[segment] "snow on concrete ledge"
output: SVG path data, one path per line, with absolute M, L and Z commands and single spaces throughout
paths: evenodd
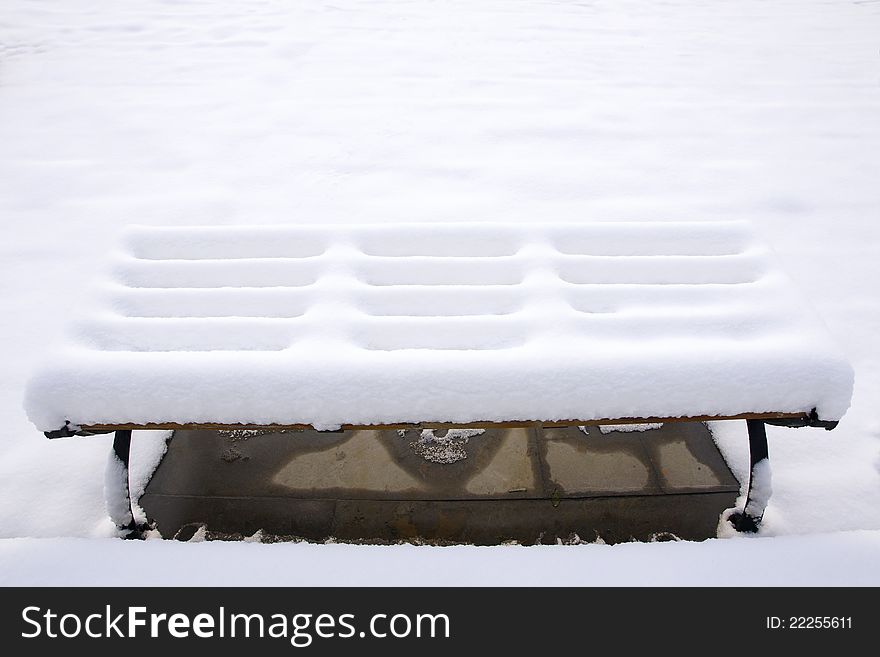
M 849 365 L 745 222 L 556 224 L 402 224 L 338 226 L 130 228 L 123 252 L 116 254 L 99 305 L 73 324 L 68 344 L 54 351 L 28 384 L 25 406 L 30 419 L 42 431 L 65 425 L 175 423 L 311 424 L 320 429 L 348 424 L 640 418 L 817 411 L 822 420 L 838 420 L 849 407 L 854 376 Z

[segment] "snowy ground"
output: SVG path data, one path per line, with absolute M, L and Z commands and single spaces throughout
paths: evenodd
M 779 537 L 737 541 L 669 542 L 648 544 L 518 547 L 447 547 L 260 544 L 237 542 L 184 543 L 172 541 L 123 542 L 104 539 L 8 539 L 0 542 L 0 585 L 74 586 L 81 585 L 126 585 L 252 586 L 256 583 L 275 586 L 345 586 L 368 585 L 410 586 L 489 585 L 545 586 L 702 586 L 706 585 L 839 586 L 880 586 L 876 558 L 880 548 L 880 533 L 862 531 L 810 536 Z
M 0 537 L 107 537 L 111 530 L 102 507 L 102 474 L 108 448 L 107 437 L 47 442 L 28 423 L 21 408 L 23 384 L 35 360 L 75 309 L 124 223 L 173 224 L 388 221 L 752 219 L 848 353 L 857 373 L 853 406 L 837 431 L 772 429 L 769 433 L 776 485 L 762 540 L 743 539 L 675 547 L 655 545 L 570 548 L 525 552 L 530 568 L 573 568 L 596 562 L 622 570 L 654 562 L 661 550 L 681 550 L 693 559 L 741 559 L 747 550 L 763 549 L 781 559 L 796 544 L 800 554 L 830 555 L 877 549 L 880 524 L 880 360 L 875 340 L 880 331 L 880 57 L 880 3 L 867 1 L 608 2 L 284 2 L 123 2 L 6 0 L 0 20 L 0 215 L 9 228 L 2 243 L 0 411 L 5 422 L 0 454 Z M 185 552 L 168 542 L 139 546 L 108 540 L 79 543 L 67 540 L 0 542 L 0 580 L 24 583 L 73 545 L 97 564 L 103 554 L 127 548 L 146 558 Z M 325 559 L 325 546 L 195 546 L 185 554 L 244 549 Z M 502 560 L 512 548 L 451 550 L 464 581 L 490 554 Z M 736 469 L 744 467 L 744 426 L 724 426 L 721 444 Z M 412 548 L 372 548 L 370 559 L 424 558 Z M 865 559 L 866 581 L 877 583 L 879 567 Z M 268 569 L 253 572 L 253 584 L 274 578 Z M 815 534 L 858 529 L 871 531 L 820 537 Z M 498 569 L 497 580 L 512 581 L 518 575 Z M 357 562 L 357 548 L 335 546 Z

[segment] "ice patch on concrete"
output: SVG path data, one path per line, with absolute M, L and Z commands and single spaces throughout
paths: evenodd
M 546 461 L 549 467 L 551 480 L 560 486 L 565 493 L 592 492 L 601 490 L 626 491 L 643 491 L 650 481 L 648 466 L 632 455 L 620 452 L 606 453 L 595 451 L 579 450 L 566 442 L 556 441 L 547 441 Z
M 379 432 L 370 430 L 355 431 L 345 442 L 322 451 L 301 455 L 285 464 L 273 478 L 273 483 L 292 489 L 306 489 L 321 490 L 343 488 L 390 492 L 417 491 L 422 489 L 423 484 L 391 460 L 386 449 L 377 438 Z M 382 463 L 380 469 L 374 466 Z
M 532 459 L 530 458 L 527 432 L 523 429 L 512 429 L 505 433 L 501 447 L 487 466 L 467 482 L 465 489 L 472 494 L 492 495 L 498 492 L 517 493 L 525 493 L 535 488 L 535 478 Z

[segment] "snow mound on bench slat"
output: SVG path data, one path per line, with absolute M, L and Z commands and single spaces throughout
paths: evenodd
M 69 341 L 31 379 L 25 399 L 28 415 L 40 430 L 54 430 L 69 420 L 73 425 L 165 422 L 340 425 L 402 422 L 603 419 L 817 411 L 822 419 L 838 420 L 850 405 L 853 372 L 818 321 L 743 222 L 724 223 L 476 224 L 425 224 L 340 226 L 131 228 L 113 264 L 100 306 L 73 324 Z

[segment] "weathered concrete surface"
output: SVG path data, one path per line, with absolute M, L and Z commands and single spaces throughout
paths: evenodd
M 689 539 L 713 537 L 720 512 L 734 504 L 739 488 L 703 424 L 669 424 L 651 431 L 601 433 L 598 428 L 494 429 L 473 436 L 474 432 L 366 431 L 331 433 L 311 431 L 274 433 L 197 431 L 178 431 L 140 502 L 164 536 L 173 536 L 185 525 L 206 524 L 211 531 L 250 534 L 256 531 L 315 540 L 469 542 L 486 545 L 512 540 L 524 543 L 566 541 L 576 534 L 585 540 L 625 541 L 670 534 Z

